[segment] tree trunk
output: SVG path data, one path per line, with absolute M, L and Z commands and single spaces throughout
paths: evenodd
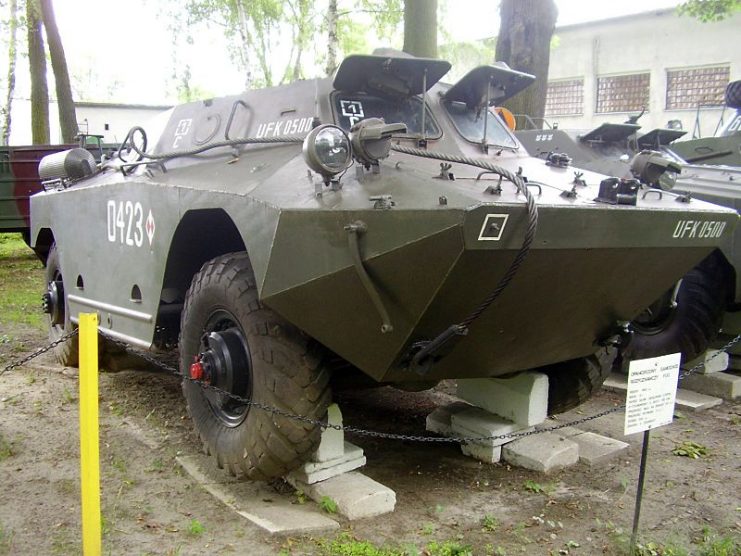
M 7 94 L 5 107 L 3 109 L 2 134 L 0 137 L 0 144 L 4 145 L 8 145 L 11 131 L 12 109 L 12 104 L 15 86 L 15 76 L 17 52 L 17 26 L 18 22 L 17 11 L 17 0 L 10 0 L 9 5 L 9 32 L 8 55 Z
M 495 57 L 497 61 L 504 61 L 513 69 L 535 75 L 537 80 L 521 93 L 506 101 L 503 105 L 516 114 L 528 115 L 541 127 L 545 109 L 550 51 L 550 44 L 558 14 L 554 0 L 501 0 L 500 9 L 501 28 L 497 40 Z
M 48 42 L 50 57 L 55 79 L 59 118 L 63 142 L 70 143 L 74 141 L 79 132 L 76 117 L 75 105 L 73 99 L 67 63 L 61 38 L 56 22 L 52 0 L 40 0 L 41 14 Z
M 329 0 L 329 4 L 326 18 L 328 31 L 327 60 L 325 68 L 327 76 L 332 76 L 337 67 L 337 50 L 339 42 L 338 33 L 338 23 L 337 0 Z
M 404 0 L 404 40 L 403 51 L 418 57 L 437 58 L 437 0 Z
M 50 143 L 49 118 L 49 100 L 46 76 L 46 64 L 40 12 L 37 0 L 27 0 L 26 7 L 28 45 L 31 89 L 32 143 L 37 144 L 46 144 Z

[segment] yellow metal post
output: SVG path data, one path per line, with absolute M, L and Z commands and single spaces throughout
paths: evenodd
M 101 552 L 100 474 L 99 465 L 99 431 L 98 398 L 98 314 L 79 314 L 80 410 L 81 500 L 83 549 L 84 556 L 99 556 Z

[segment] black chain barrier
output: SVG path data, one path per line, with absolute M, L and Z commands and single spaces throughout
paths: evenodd
M 212 385 L 183 374 L 178 369 L 147 353 L 132 349 L 130 345 L 106 335 L 106 340 L 123 348 L 126 352 L 136 356 L 182 379 L 197 384 L 203 389 L 212 391 L 236 402 L 282 417 L 298 421 L 323 429 L 329 429 L 382 439 L 434 443 L 465 443 L 515 439 L 558 430 L 578 425 L 624 410 L 624 404 L 595 414 L 572 421 L 552 426 L 530 430 L 490 436 L 459 436 L 439 437 L 393 433 L 369 430 L 352 426 L 338 425 L 296 414 L 231 393 Z M 79 330 L 75 329 L 50 343 L 40 348 L 19 360 L 12 362 L 0 370 L 0 375 L 23 365 L 77 335 Z M 686 377 L 696 373 L 708 363 L 723 353 L 725 353 L 741 340 L 741 333 L 726 344 L 711 357 L 689 369 L 683 369 L 678 378 L 679 383 Z

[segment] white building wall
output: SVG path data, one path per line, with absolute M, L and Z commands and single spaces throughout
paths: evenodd
M 137 125 L 147 128 L 147 123 L 155 116 L 170 108 L 165 106 L 134 105 L 78 102 L 76 106 L 76 115 L 79 128 L 81 132 L 86 133 L 104 135 L 103 141 L 107 143 L 122 142 L 130 128 Z M 30 101 L 22 99 L 13 101 L 13 107 L 10 142 L 11 145 L 26 145 L 32 143 Z M 49 108 L 50 130 L 50 137 L 52 145 L 62 143 L 62 139 L 58 119 L 58 107 L 54 101 Z
M 703 23 L 689 16 L 677 16 L 674 10 L 662 10 L 607 20 L 560 27 L 556 29 L 557 46 L 551 50 L 549 81 L 572 78 L 584 78 L 584 97 L 583 114 L 568 116 L 547 116 L 549 123 L 557 122 L 561 128 L 591 129 L 604 122 L 624 122 L 630 113 L 597 114 L 595 110 L 596 106 L 597 77 L 646 72 L 650 72 L 650 99 L 647 113 L 639 121 L 645 131 L 658 127 L 665 127 L 669 120 L 681 120 L 684 129 L 692 134 L 696 113 L 695 109 L 666 110 L 666 70 L 725 65 L 730 66 L 730 81 L 741 79 L 741 13 L 720 22 Z M 701 119 L 701 136 L 712 135 L 723 110 L 703 108 Z

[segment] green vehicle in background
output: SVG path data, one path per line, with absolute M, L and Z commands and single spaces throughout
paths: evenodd
M 80 143 L 76 145 L 39 145 L 17 146 L 0 146 L 0 233 L 11 232 L 21 232 L 25 241 L 29 243 L 30 232 L 29 197 L 43 189 L 38 173 L 38 166 L 41 159 L 48 155 L 78 146 L 83 146 L 90 151 L 98 163 L 105 153 L 111 154 L 118 147 L 101 143 L 102 135 L 80 135 Z
M 143 128 L 132 128 L 118 156 L 98 166 L 82 148 L 43 158 L 39 170 L 46 190 L 31 197 L 31 244 L 48 269 L 45 302 L 52 340 L 75 328 L 79 312 L 98 312 L 103 345 L 113 340 L 150 350 L 178 349 L 187 408 L 206 451 L 232 473 L 260 480 L 280 476 L 301 464 L 316 449 L 333 384 L 351 376 L 408 390 L 428 389 L 443 379 L 509 376 L 534 369 L 549 375 L 549 413 L 560 413 L 581 403 L 599 387 L 612 366 L 616 345 L 631 320 L 687 271 L 730 239 L 738 218 L 735 211 L 696 200 L 680 204 L 674 196 L 652 187 L 652 174 L 626 180 L 532 158 L 489 107 L 527 86 L 530 76 L 492 65 L 476 68 L 452 86 L 439 82 L 450 68 L 449 62 L 386 53 L 347 56 L 334 76 L 185 104 L 164 113 L 149 142 Z M 58 344 L 55 354 L 64 365 L 78 362 L 75 341 Z

